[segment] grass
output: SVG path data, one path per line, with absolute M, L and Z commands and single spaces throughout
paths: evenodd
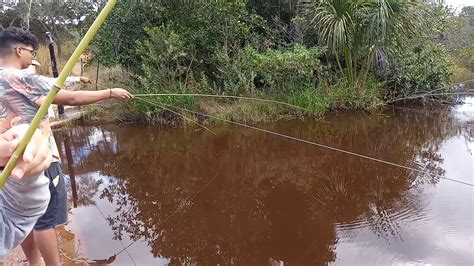
M 200 105 L 207 106 L 201 110 L 206 113 L 224 119 L 239 122 L 253 123 L 273 121 L 275 120 L 284 118 L 289 116 L 292 111 L 287 108 L 268 103 L 242 100 L 235 101 L 231 103 L 224 103 L 213 100 L 208 100 L 204 102 Z
M 376 108 L 383 103 L 379 94 L 381 87 L 379 83 L 370 79 L 364 85 L 357 88 L 351 87 L 341 80 L 331 84 L 323 84 L 318 87 L 318 89 L 308 88 L 301 90 L 295 90 L 290 93 L 290 97 L 293 104 L 310 110 L 310 114 L 317 117 L 324 115 L 327 111 L 342 109 L 348 110 L 355 109 L 363 109 L 368 110 Z
M 36 60 L 41 63 L 41 66 L 37 68 L 39 74 L 48 76 L 52 76 L 52 66 L 50 56 L 49 48 L 45 45 L 41 45 L 38 50 L 38 54 Z M 55 50 L 58 72 L 62 69 L 74 51 L 76 47 L 73 43 L 67 42 L 62 47 L 62 56 L 58 56 L 56 48 Z M 75 73 L 76 75 L 80 75 L 80 70 L 79 73 Z
M 330 103 L 327 98 L 323 96 L 323 95 L 312 88 L 305 88 L 307 89 L 292 91 L 290 96 L 292 103 L 296 105 L 310 110 L 311 114 L 317 116 L 322 116 L 330 107 Z
M 113 67 L 105 67 L 101 64 L 99 67 L 99 78 L 97 83 L 106 87 L 126 87 L 133 90 L 134 89 L 130 87 L 132 83 L 129 77 L 119 66 Z M 41 45 L 38 50 L 38 54 L 36 60 L 42 64 L 37 69 L 39 74 L 47 76 L 52 76 L 52 68 L 49 50 L 48 46 L 44 45 Z M 85 76 L 90 78 L 92 82 L 96 83 L 97 77 L 97 64 L 93 61 L 82 64 L 82 69 L 81 66 L 81 62 L 78 61 L 72 71 L 71 76 Z M 58 72 L 60 72 L 73 53 L 76 47 L 72 42 L 66 42 L 62 47 L 62 56 L 57 55 L 57 51 L 55 48 Z M 82 89 L 91 90 L 95 90 L 96 86 L 90 85 L 86 87 L 82 87 Z M 104 88 L 97 87 L 99 90 Z
M 342 82 L 323 87 L 317 90 L 310 88 L 292 91 L 287 102 L 309 110 L 309 113 L 293 108 L 276 104 L 257 101 L 201 98 L 190 96 L 178 96 L 150 97 L 146 99 L 165 106 L 175 106 L 200 112 L 228 120 L 252 124 L 262 122 L 267 122 L 305 116 L 322 117 L 327 111 L 343 109 L 375 109 L 382 103 L 378 95 L 380 84 L 368 82 L 362 89 L 358 90 L 347 87 Z M 148 124 L 184 125 L 193 124 L 179 116 L 163 110 L 156 106 L 142 101 L 136 100 L 125 106 L 109 108 L 93 106 L 89 110 L 90 114 L 88 118 L 95 121 L 101 120 L 110 122 L 123 121 L 136 121 Z M 222 123 L 221 121 L 200 117 L 200 123 Z M 181 112 L 186 116 L 197 121 L 195 116 Z M 260 98 L 270 98 L 267 96 L 260 96 Z
M 85 114 L 85 120 L 93 122 L 120 122 L 134 120 L 138 115 L 128 105 L 114 101 L 108 101 L 100 103 L 84 106 Z M 127 89 L 133 91 L 132 83 L 129 77 L 124 73 L 120 67 L 107 68 L 101 65 L 99 68 L 99 79 L 98 84 L 109 88 L 118 87 L 122 87 Z M 38 48 L 38 54 L 36 58 L 41 64 L 37 69 L 39 74 L 52 77 L 52 72 L 51 61 L 48 46 L 43 45 Z M 90 78 L 92 82 L 96 83 L 97 71 L 97 66 L 95 63 L 83 65 L 81 74 L 81 62 L 78 61 L 70 76 L 85 76 Z M 60 71 L 74 51 L 76 47 L 71 41 L 63 45 L 62 50 L 62 55 L 58 56 L 56 50 L 56 56 L 58 71 Z M 77 85 L 68 89 L 94 90 L 97 88 L 93 85 Z M 100 90 L 105 88 L 97 87 Z
M 454 72 L 454 83 L 461 82 L 474 79 L 474 68 L 469 68 L 458 66 L 456 66 Z

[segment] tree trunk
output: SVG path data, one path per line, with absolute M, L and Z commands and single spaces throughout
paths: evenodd
M 96 79 L 95 84 L 96 82 L 96 92 L 98 89 L 99 73 L 100 66 L 100 62 L 101 61 L 97 60 L 97 64 L 96 75 Z
M 78 200 L 77 185 L 75 177 L 75 174 L 73 166 L 74 162 L 72 155 L 71 148 L 70 136 L 68 132 L 63 134 L 63 143 L 66 155 L 66 158 L 68 166 L 68 172 L 70 179 L 72 191 L 73 204 L 74 208 L 78 208 Z
M 30 22 L 31 10 L 32 0 L 25 0 L 25 2 L 27 6 L 27 11 L 24 18 L 23 19 L 25 30 L 29 30 L 30 26 Z
M 62 41 L 60 36 L 59 31 L 55 23 L 54 18 L 50 16 L 50 21 L 51 19 L 52 26 L 55 42 L 57 46 L 58 56 L 58 58 L 61 58 L 62 54 Z

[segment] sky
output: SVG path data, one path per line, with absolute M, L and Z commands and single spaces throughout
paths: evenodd
M 447 5 L 449 5 L 456 9 L 462 9 L 462 7 L 467 6 L 474 6 L 474 1 L 472 0 L 445 0 Z

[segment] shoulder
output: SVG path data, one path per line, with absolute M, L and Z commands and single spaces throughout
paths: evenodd
M 0 74 L 2 77 L 2 79 L 7 80 L 7 81 L 11 79 L 21 79 L 26 75 L 28 74 L 23 71 L 23 70 L 11 68 L 2 68 L 4 69 L 0 69 Z
M 39 75 L 30 73 L 27 71 L 22 70 L 18 69 L 13 69 L 9 68 L 11 69 L 0 69 L 0 80 L 5 83 L 10 84 L 11 88 L 18 89 L 18 87 L 28 86 L 35 85 L 39 82 L 42 83 L 41 78 Z

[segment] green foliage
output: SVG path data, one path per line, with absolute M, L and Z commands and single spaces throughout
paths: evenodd
M 137 48 L 137 53 L 140 57 L 141 61 L 141 74 L 136 76 L 141 86 L 137 91 L 140 93 L 150 94 L 157 93 L 182 93 L 187 91 L 187 79 L 190 69 L 184 65 L 189 55 L 184 52 L 184 44 L 181 37 L 170 29 L 163 26 L 159 27 L 149 28 L 145 29 L 148 38 L 138 43 Z M 192 97 L 173 97 L 159 97 L 158 102 L 169 105 L 179 105 L 184 107 L 193 108 L 196 106 L 196 100 Z
M 324 53 L 326 49 L 323 47 L 306 48 L 300 45 L 295 45 L 293 48 L 285 50 L 276 50 L 272 49 L 265 52 L 261 53 L 250 47 L 246 48 L 246 52 L 251 58 L 253 67 L 259 81 L 265 89 L 281 94 L 293 90 L 301 90 L 307 88 L 314 88 L 317 82 L 319 77 L 325 70 L 319 59 Z
M 240 43 L 251 37 L 251 29 L 254 24 L 258 24 L 256 16 L 250 16 L 245 7 L 245 1 L 220 1 L 216 2 L 194 1 L 183 4 L 173 1 L 142 1 L 127 0 L 119 2 L 98 35 L 95 45 L 103 61 L 112 64 L 120 63 L 134 71 L 139 71 L 135 66 L 141 66 L 141 58 L 136 53 L 137 43 L 147 38 L 145 28 L 160 27 L 166 27 L 180 36 L 183 41 L 183 51 L 194 56 L 191 67 L 207 72 L 213 72 L 209 68 L 215 60 L 213 56 L 216 49 L 227 43 Z
M 182 90 L 181 86 L 186 84 L 184 83 L 188 68 L 184 67 L 188 55 L 184 49 L 184 44 L 182 38 L 168 27 L 163 26 L 145 29 L 146 34 L 148 38 L 138 42 L 136 53 L 140 56 L 141 71 L 138 79 L 145 89 L 144 93 L 170 92 L 174 92 Z
M 183 37 L 185 41 L 185 45 L 188 50 L 196 50 L 196 56 L 197 62 L 207 63 L 213 60 L 213 52 L 225 44 L 243 43 L 251 37 L 250 34 L 254 17 L 249 15 L 245 7 L 245 1 L 219 1 L 215 2 L 199 1 L 194 1 L 188 4 L 168 7 L 166 11 L 170 12 L 167 24 L 174 30 Z
M 283 96 L 291 90 L 298 89 L 303 89 L 307 87 L 314 87 L 321 75 L 325 70 L 319 59 L 323 54 L 326 49 L 322 47 L 306 48 L 300 45 L 296 45 L 292 48 L 288 49 L 271 49 L 261 52 L 249 45 L 243 49 L 237 48 L 230 49 L 226 46 L 216 52 L 218 63 L 218 91 L 222 93 L 235 94 L 250 93 L 256 90 L 267 92 L 271 92 L 278 96 Z
M 216 87 L 222 92 L 237 94 L 251 87 L 254 79 L 245 75 L 243 58 L 238 56 L 240 52 L 240 45 L 246 42 L 251 36 L 251 24 L 244 22 L 257 20 L 257 17 L 249 15 L 245 8 L 245 3 L 240 1 L 211 3 L 205 2 L 191 2 L 185 5 L 178 5 L 173 2 L 162 1 L 153 3 L 144 2 L 134 3 L 142 8 L 148 5 L 154 5 L 153 21 L 160 21 L 154 26 L 143 26 L 147 23 L 142 24 L 144 34 L 135 40 L 134 44 L 127 47 L 118 47 L 118 49 L 124 49 L 134 55 L 130 63 L 134 66 L 131 70 L 141 86 L 138 92 L 143 93 L 162 93 L 205 92 L 214 91 Z M 195 108 L 197 104 L 194 98 L 187 98 L 177 97 L 164 99 L 160 97 L 160 102 L 190 108 Z M 112 21 L 120 25 L 119 14 Z M 126 6 L 120 6 L 119 11 L 126 10 Z M 113 35 L 104 39 L 114 40 Z M 237 74 L 234 79 L 229 73 Z M 236 47 L 232 51 L 227 47 Z M 133 51 L 126 50 L 133 46 Z M 120 31 L 120 26 L 116 25 Z
M 322 97 L 322 95 L 315 90 L 309 87 L 302 90 L 297 90 L 293 91 L 290 95 L 292 103 L 298 106 L 309 110 L 313 114 L 317 116 L 323 115 L 330 107 L 330 103 L 326 97 Z
M 473 73 L 474 71 L 474 64 L 473 66 L 474 58 L 474 6 L 469 6 L 463 8 L 459 15 L 455 16 L 452 11 L 449 11 L 450 16 L 446 18 L 442 16 L 441 18 L 437 17 L 436 21 L 447 21 L 443 23 L 451 26 L 439 34 L 442 44 L 446 47 L 448 51 L 455 59 L 458 65 L 465 68 L 470 68 Z
M 438 90 L 441 92 L 449 91 L 449 86 L 453 72 L 453 63 L 451 58 L 444 48 L 440 45 L 427 41 L 413 45 L 407 44 L 399 47 L 394 53 L 392 60 L 389 66 L 383 75 L 386 87 L 386 93 L 388 98 L 395 97 L 404 97 L 415 94 L 420 94 L 431 91 Z
M 380 92 L 381 85 L 375 78 L 369 77 L 362 88 L 356 89 L 353 87 L 348 86 L 344 79 L 338 79 L 331 83 L 322 83 L 315 89 L 308 87 L 302 90 L 296 90 L 291 92 L 290 95 L 292 103 L 298 106 L 308 109 L 313 115 L 320 116 L 329 110 L 340 109 L 372 109 L 381 105 Z
M 426 15 L 433 19 L 427 20 L 425 28 L 429 37 L 443 39 L 445 34 L 450 31 L 460 26 L 460 22 L 459 17 L 456 17 L 455 12 L 447 6 L 442 3 L 435 3 L 426 6 Z
M 61 42 L 61 38 L 74 38 L 74 30 L 80 27 L 85 23 L 82 20 L 83 17 L 90 17 L 95 14 L 94 9 L 94 5 L 90 3 L 82 1 L 46 1 L 42 2 L 36 1 L 32 1 L 31 8 L 29 15 L 27 1 L 20 1 L 17 3 L 3 3 L 4 8 L 0 9 L 0 25 L 4 27 L 13 26 L 24 28 L 29 28 L 30 31 L 38 37 L 41 42 L 46 42 L 45 32 L 51 32 L 57 41 Z
M 421 15 L 422 5 L 414 1 L 382 0 L 378 1 L 366 0 L 351 1 L 331 0 L 313 0 L 304 5 L 303 12 L 313 27 L 317 31 L 320 42 L 328 46 L 329 50 L 335 56 L 340 72 L 344 73 L 350 86 L 365 82 L 376 58 L 392 40 L 400 41 L 406 39 L 409 34 L 417 34 L 421 32 Z M 346 65 L 344 70 L 342 64 Z
M 279 106 L 274 105 L 276 104 L 271 104 L 259 102 L 247 101 L 239 101 L 229 106 L 228 106 L 226 111 L 222 113 L 220 117 L 227 120 L 249 122 L 251 123 L 266 122 L 281 118 L 289 110 L 284 110 Z
M 247 7 L 254 12 L 269 21 L 273 20 L 275 18 L 281 19 L 284 23 L 289 24 L 290 22 L 297 14 L 299 2 L 298 0 L 248 0 Z
M 104 24 L 100 29 L 91 46 L 94 51 L 95 59 L 99 60 L 103 65 L 110 66 L 118 64 L 136 71 L 136 65 L 140 66 L 140 60 L 135 53 L 136 43 L 146 37 L 145 28 L 155 25 L 161 25 L 162 22 L 160 14 L 164 11 L 163 7 L 153 1 L 146 1 L 124 0 L 118 2 Z M 85 33 L 94 20 L 95 16 L 86 17 L 86 22 L 82 28 L 81 33 Z
M 249 94 L 255 91 L 255 72 L 254 67 L 252 64 L 252 54 L 239 47 L 233 46 L 225 46 L 215 51 L 216 60 L 217 66 L 216 64 L 217 73 L 216 71 L 217 88 L 214 89 L 220 94 L 226 93 L 232 95 Z

